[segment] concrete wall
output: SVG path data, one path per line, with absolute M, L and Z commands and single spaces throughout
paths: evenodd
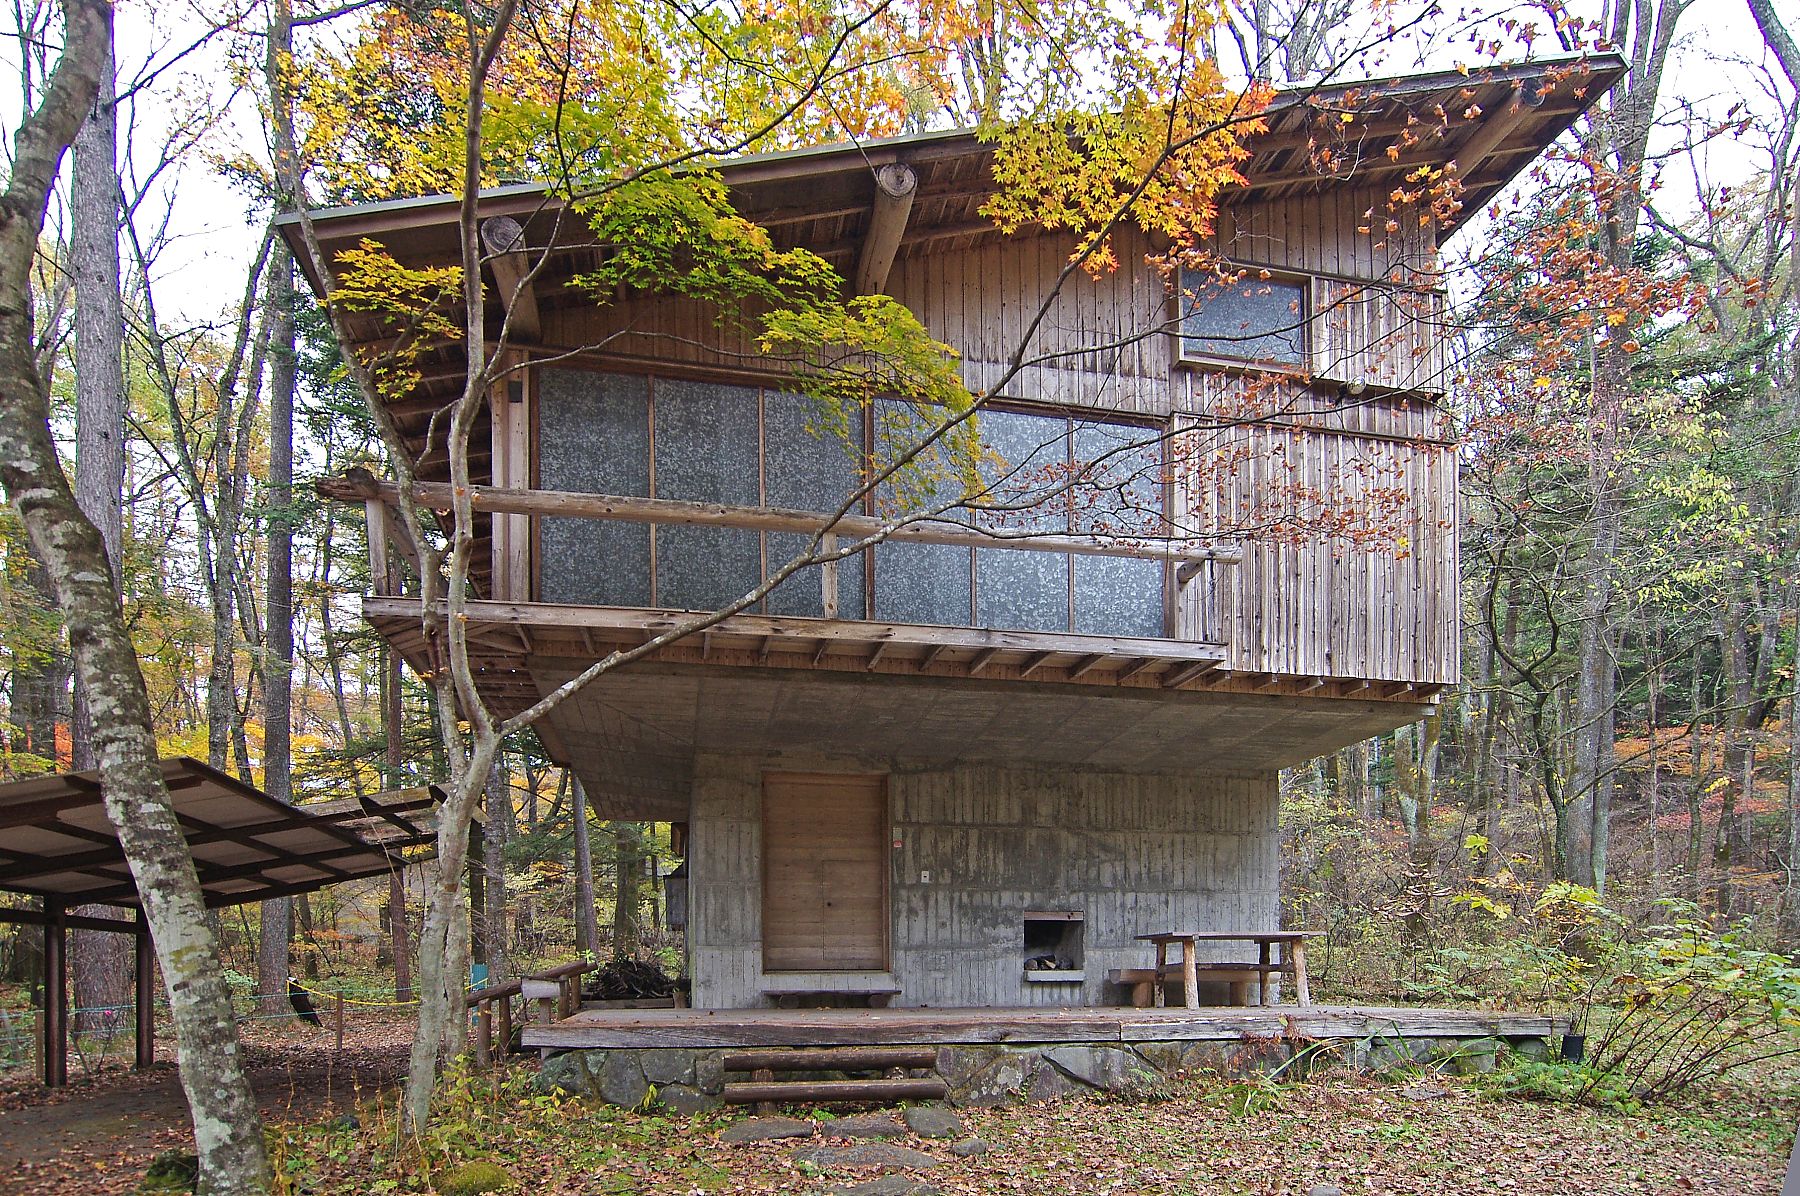
M 1161 929 L 1268 929 L 1279 917 L 1275 775 L 1160 776 L 1093 772 L 1009 770 L 975 765 L 916 767 L 889 767 L 893 829 L 891 974 L 901 989 L 897 1006 L 1078 1005 L 1110 1002 L 1103 978 L 1109 968 L 1147 966 L 1152 951 L 1132 936 Z M 760 777 L 765 768 L 799 771 L 870 771 L 866 761 L 702 755 L 695 762 L 691 816 L 689 941 L 696 1008 L 758 1007 L 768 1003 L 761 966 Z M 1079 911 L 1085 916 L 1083 983 L 1028 983 L 1023 970 L 1023 914 L 1036 911 Z M 1245 946 L 1214 950 L 1210 958 L 1238 958 Z

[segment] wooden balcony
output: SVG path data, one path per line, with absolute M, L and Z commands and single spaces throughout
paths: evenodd
M 1210 691 L 1419 703 L 1438 687 L 1355 678 L 1233 673 L 1226 665 L 1222 574 L 1240 560 L 1237 547 L 1186 540 L 1129 541 L 1085 536 L 1016 534 L 945 521 L 920 523 L 893 530 L 887 541 L 1161 562 L 1168 624 L 1177 634 L 1162 636 L 1095 635 L 1065 630 L 1008 629 L 762 613 L 753 608 L 718 619 L 711 612 L 534 601 L 531 520 L 555 518 L 727 528 L 787 534 L 814 534 L 830 517 L 817 513 L 605 495 L 476 487 L 471 499 L 478 516 L 492 520 L 495 596 L 476 595 L 464 605 L 476 681 L 502 714 L 524 709 L 541 695 L 542 674 L 566 672 L 616 651 L 628 651 L 670 636 L 642 660 L 654 664 L 991 682 L 1027 682 L 1136 693 Z M 364 617 L 422 673 L 438 668 L 433 641 L 400 561 L 416 570 L 420 554 L 406 540 L 392 485 L 364 476 L 321 482 L 325 496 L 367 505 L 372 576 L 381 584 L 364 601 Z M 796 576 L 819 587 L 819 609 L 838 612 L 841 563 L 812 567 Z M 854 515 L 840 518 L 823 538 L 827 552 L 840 539 L 869 537 L 880 526 L 875 519 Z M 419 484 L 415 495 L 430 507 L 447 512 L 451 498 L 447 485 Z

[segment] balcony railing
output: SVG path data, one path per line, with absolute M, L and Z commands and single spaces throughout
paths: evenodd
M 491 517 L 492 571 L 487 596 L 499 601 L 528 602 L 543 598 L 543 570 L 554 563 L 540 559 L 538 530 L 544 520 L 637 524 L 660 528 L 718 528 L 792 538 L 820 536 L 820 551 L 830 554 L 849 542 L 877 537 L 888 546 L 918 545 L 973 550 L 972 562 L 992 552 L 1156 563 L 1154 595 L 1132 594 L 1138 600 L 1152 599 L 1161 611 L 1162 638 L 1205 644 L 1224 644 L 1227 624 L 1225 570 L 1242 560 L 1236 544 L 1205 542 L 1195 538 L 1147 538 L 1039 533 L 979 526 L 951 518 L 924 519 L 896 526 L 872 516 L 853 514 L 838 517 L 806 511 L 578 492 L 472 487 L 471 509 Z M 394 508 L 399 496 L 394 485 L 361 473 L 319 484 L 325 496 L 366 505 L 374 593 L 395 596 L 407 590 L 401 573 L 390 567 L 390 548 L 417 570 L 420 561 Z M 810 615 L 830 620 L 863 621 L 882 605 L 861 583 L 845 586 L 847 569 L 863 569 L 863 553 L 804 569 L 782 587 L 816 584 L 817 605 Z M 415 483 L 413 497 L 426 507 L 447 512 L 452 506 L 451 488 L 444 483 Z M 1044 627 L 1010 624 L 998 629 L 1056 633 L 1091 631 L 1077 626 Z M 892 623 L 946 622 L 956 626 L 985 627 L 972 611 L 969 620 L 886 619 Z M 899 576 L 905 577 L 903 564 L 884 560 L 876 578 Z M 645 609 L 691 609 L 683 605 L 653 600 L 640 604 Z M 777 568 L 789 557 L 769 552 L 769 568 Z M 592 605 L 640 605 L 598 601 Z

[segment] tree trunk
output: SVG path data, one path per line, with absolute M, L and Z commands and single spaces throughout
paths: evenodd
M 98 92 L 74 144 L 71 181 L 70 262 L 77 297 L 75 326 L 76 460 L 75 495 L 81 510 L 101 532 L 115 590 L 122 592 L 126 403 L 123 369 L 123 317 L 120 282 L 117 134 L 113 56 L 109 51 L 100 67 Z M 131 940 L 123 934 L 78 930 L 71 933 L 70 956 L 74 1000 L 76 1033 L 109 1033 L 122 1027 L 124 1007 L 132 1000 Z M 70 737 L 72 767 L 83 771 L 96 767 L 89 704 L 79 678 L 74 685 Z M 90 917 L 114 916 L 117 911 L 103 906 L 81 906 L 73 912 Z
M 385 643 L 380 647 L 381 667 L 381 699 L 385 745 L 386 786 L 399 789 L 405 784 L 402 751 L 401 663 L 398 653 Z M 412 956 L 404 879 L 400 869 L 396 868 L 389 872 L 389 930 L 397 1002 L 411 1001 L 415 995 L 412 976 Z
M 483 923 L 485 953 L 492 982 L 501 983 L 510 973 L 508 915 L 508 899 L 504 861 L 504 848 L 513 836 L 511 775 L 502 762 L 497 762 L 489 790 L 486 810 L 487 820 L 484 830 L 482 867 L 485 873 Z
M 292 559 L 294 522 L 292 502 L 296 346 L 293 310 L 295 294 L 291 256 L 284 244 L 276 246 L 269 264 L 265 326 L 269 375 L 269 455 L 267 505 L 267 586 L 263 637 L 264 789 L 272 797 L 290 805 L 293 799 L 291 760 L 291 683 L 294 653 L 293 634 Z M 280 898 L 263 903 L 258 953 L 258 987 L 262 996 L 262 1012 L 271 1016 L 292 1010 L 287 998 L 293 924 L 292 898 Z M 271 56 L 286 50 L 275 30 L 271 29 Z
M 1732 912 L 1732 869 L 1737 852 L 1736 809 L 1739 801 L 1751 795 L 1743 787 L 1752 781 L 1754 753 L 1750 725 L 1750 704 L 1753 693 L 1750 656 L 1745 624 L 1746 610 L 1742 602 L 1728 602 L 1719 624 L 1721 658 L 1725 668 L 1725 696 L 1729 707 L 1725 714 L 1725 736 L 1721 758 L 1721 803 L 1712 852 L 1715 915 L 1723 920 Z
M 242 1071 L 229 999 L 194 865 L 160 770 L 150 704 L 99 530 L 82 514 L 57 457 L 49 426 L 49 398 L 37 365 L 30 282 L 56 170 L 93 100 L 111 39 L 111 8 L 94 0 L 65 0 L 63 51 L 38 105 L 16 126 L 11 172 L 0 205 L 0 477 L 46 569 L 68 628 L 75 668 L 87 695 L 105 805 L 144 903 L 175 1022 L 183 1083 L 193 1120 L 202 1192 L 222 1196 L 266 1191 L 269 1177 L 260 1120 Z
M 577 952 L 591 954 L 598 952 L 598 934 L 589 821 L 589 804 L 580 779 L 572 779 L 571 813 L 573 829 L 575 864 L 574 922 Z

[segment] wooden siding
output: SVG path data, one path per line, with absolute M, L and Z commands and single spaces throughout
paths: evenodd
M 1226 404 L 1197 386 L 1177 440 L 1188 444 L 1176 504 L 1190 513 L 1191 530 L 1236 528 L 1244 532 L 1242 563 L 1216 573 L 1214 605 L 1226 622 L 1218 634 L 1232 671 L 1453 684 L 1459 676 L 1457 456 L 1454 447 L 1431 436 L 1440 429 L 1441 413 L 1426 404 L 1331 404 L 1294 395 L 1279 396 L 1268 419 L 1212 414 Z M 1206 631 L 1197 580 L 1179 596 L 1177 635 Z
M 1040 770 L 953 765 L 896 767 L 889 781 L 893 835 L 891 976 L 900 989 L 895 1005 L 976 1006 L 1103 1004 L 1107 969 L 1144 966 L 1150 952 L 1134 935 L 1175 926 L 1231 930 L 1266 929 L 1278 918 L 1278 849 L 1275 775 L 1138 775 L 1079 769 Z M 766 1004 L 760 923 L 762 760 L 704 753 L 696 758 L 690 822 L 690 959 L 696 1008 L 754 1008 Z M 1083 982 L 1034 984 L 1024 980 L 1023 922 L 1027 911 L 1078 911 L 1084 915 Z M 829 768 L 834 761 L 799 761 L 784 753 L 771 766 Z

